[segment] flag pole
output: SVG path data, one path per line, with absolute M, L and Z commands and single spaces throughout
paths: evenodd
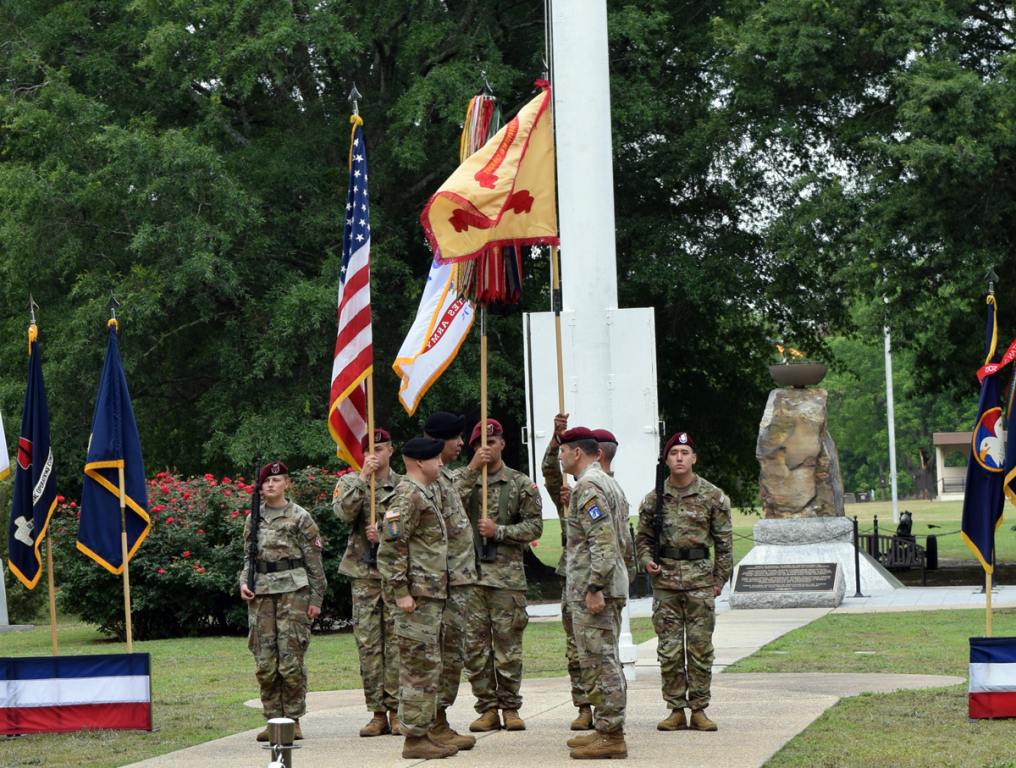
M 481 304 L 480 313 L 480 364 L 481 368 L 480 391 L 480 426 L 481 448 L 485 449 L 487 445 L 487 343 L 486 316 L 486 304 Z M 488 519 L 488 474 L 486 462 L 481 467 L 482 506 L 481 511 L 481 519 Z
M 373 374 L 372 372 L 367 375 L 367 402 L 368 455 L 374 456 L 375 440 L 374 394 L 373 381 Z M 376 525 L 376 476 L 373 471 L 370 476 L 370 508 L 369 517 L 371 526 Z
M 55 590 L 55 581 L 53 569 L 53 564 L 52 541 L 51 536 L 47 536 L 47 579 L 49 598 L 50 626 L 52 653 L 53 657 L 59 655 L 58 645 L 56 615 Z
M 558 245 L 551 245 L 552 305 L 554 314 L 557 370 L 558 400 L 559 404 L 558 413 L 565 414 L 564 383 L 563 359 L 561 322 L 562 300 L 558 249 Z
M 986 614 L 985 618 L 986 624 L 986 637 L 992 637 L 992 574 L 986 570 L 985 575 Z
M 124 466 L 122 460 L 118 468 L 119 498 L 119 503 L 121 522 L 121 545 L 123 568 L 123 575 L 125 622 L 125 629 L 128 654 L 133 652 L 132 623 L 129 572 L 128 547 L 128 538 L 126 529 L 125 510 L 125 489 Z
M 128 535 L 126 528 L 125 459 L 121 457 L 118 468 L 118 496 L 121 526 L 121 545 L 125 622 L 125 632 L 128 654 L 133 654 L 133 641 L 130 588 Z M 116 307 L 119 303 L 111 294 L 110 301 L 110 309 L 111 317 L 107 324 L 114 334 L 118 332 L 118 321 L 116 317 Z

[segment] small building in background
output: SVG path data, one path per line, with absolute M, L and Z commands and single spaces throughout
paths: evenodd
M 936 488 L 935 501 L 963 501 L 964 491 L 972 431 L 965 432 L 933 432 L 933 444 L 935 449 L 936 479 Z M 952 466 L 947 465 L 947 457 L 951 459 Z

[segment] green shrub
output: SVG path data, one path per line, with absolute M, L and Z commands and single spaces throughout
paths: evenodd
M 152 521 L 150 532 L 130 563 L 133 637 L 140 640 L 170 637 L 247 632 L 247 608 L 238 595 L 239 575 L 245 555 L 242 542 L 245 517 L 250 513 L 252 487 L 244 478 L 216 477 L 210 474 L 184 480 L 162 471 L 148 482 L 149 510 Z M 98 626 L 102 632 L 123 639 L 125 635 L 121 576 L 115 576 L 75 549 L 78 511 L 76 502 L 62 499 L 51 526 L 60 557 L 55 570 L 60 588 L 58 592 L 60 608 Z M 293 472 L 292 499 L 312 513 L 321 530 L 329 585 L 321 620 L 329 624 L 349 617 L 349 588 L 336 570 L 346 543 L 346 526 L 332 513 L 330 501 L 337 474 L 322 468 L 311 467 Z

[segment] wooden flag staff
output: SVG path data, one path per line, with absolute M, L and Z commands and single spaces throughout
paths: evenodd
M 119 504 L 121 524 L 121 551 L 122 555 L 125 622 L 125 633 L 128 653 L 133 653 L 133 640 L 131 606 L 131 598 L 129 572 L 129 559 L 128 536 L 126 524 L 125 460 L 121 454 L 118 469 L 118 480 Z M 115 298 L 110 296 L 110 311 L 111 317 L 106 326 L 113 328 L 114 332 L 118 332 L 118 321 L 116 317 L 116 307 L 118 303 Z
M 125 629 L 128 654 L 133 652 L 131 602 L 129 572 L 128 545 L 128 536 L 126 528 L 125 507 L 125 484 L 123 459 L 118 468 L 119 502 L 121 521 L 121 545 L 123 565 L 124 604 L 125 616 Z
M 55 594 L 55 585 L 52 546 L 52 538 L 47 536 L 47 580 L 49 596 L 50 630 L 51 637 L 52 655 L 56 656 L 59 655 L 58 645 Z
M 480 307 L 480 365 L 481 369 L 480 390 L 480 428 L 481 449 L 485 449 L 487 445 L 487 342 L 486 315 L 486 304 Z M 481 488 L 482 494 L 481 519 L 488 519 L 488 469 L 485 462 L 481 468 Z M 483 537 L 482 546 L 486 550 L 488 540 Z
M 557 372 L 558 398 L 559 406 L 558 411 L 561 415 L 565 413 L 564 385 L 562 340 L 561 322 L 562 300 L 558 246 L 552 244 L 551 249 L 552 306 L 554 314 Z
M 59 656 L 57 630 L 55 594 L 55 583 L 52 548 L 52 537 L 47 535 L 46 546 L 48 599 L 49 603 L 51 643 L 52 655 Z M 34 301 L 34 297 L 30 294 L 29 304 L 30 324 L 28 333 L 29 343 L 28 350 L 31 355 L 31 344 L 37 333 L 37 327 L 35 310 L 39 307 Z

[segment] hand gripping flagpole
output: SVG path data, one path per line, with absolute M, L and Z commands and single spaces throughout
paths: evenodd
M 128 535 L 126 526 L 125 463 L 121 458 L 118 468 L 118 486 L 121 527 L 121 548 L 123 567 L 123 580 L 125 627 L 125 633 L 128 653 L 133 653 L 133 642 L 129 569 L 129 558 Z M 110 316 L 106 326 L 113 332 L 117 334 L 119 325 L 116 315 L 116 308 L 120 304 L 111 293 L 109 302 Z
M 52 546 L 52 537 L 47 535 L 46 544 L 46 559 L 48 596 L 50 620 L 51 648 L 53 657 L 59 655 L 58 644 L 55 594 L 55 583 Z M 31 343 L 37 339 L 38 332 L 36 318 L 36 311 L 39 307 L 30 293 L 29 307 L 30 323 L 28 334 L 29 354 L 31 354 Z

